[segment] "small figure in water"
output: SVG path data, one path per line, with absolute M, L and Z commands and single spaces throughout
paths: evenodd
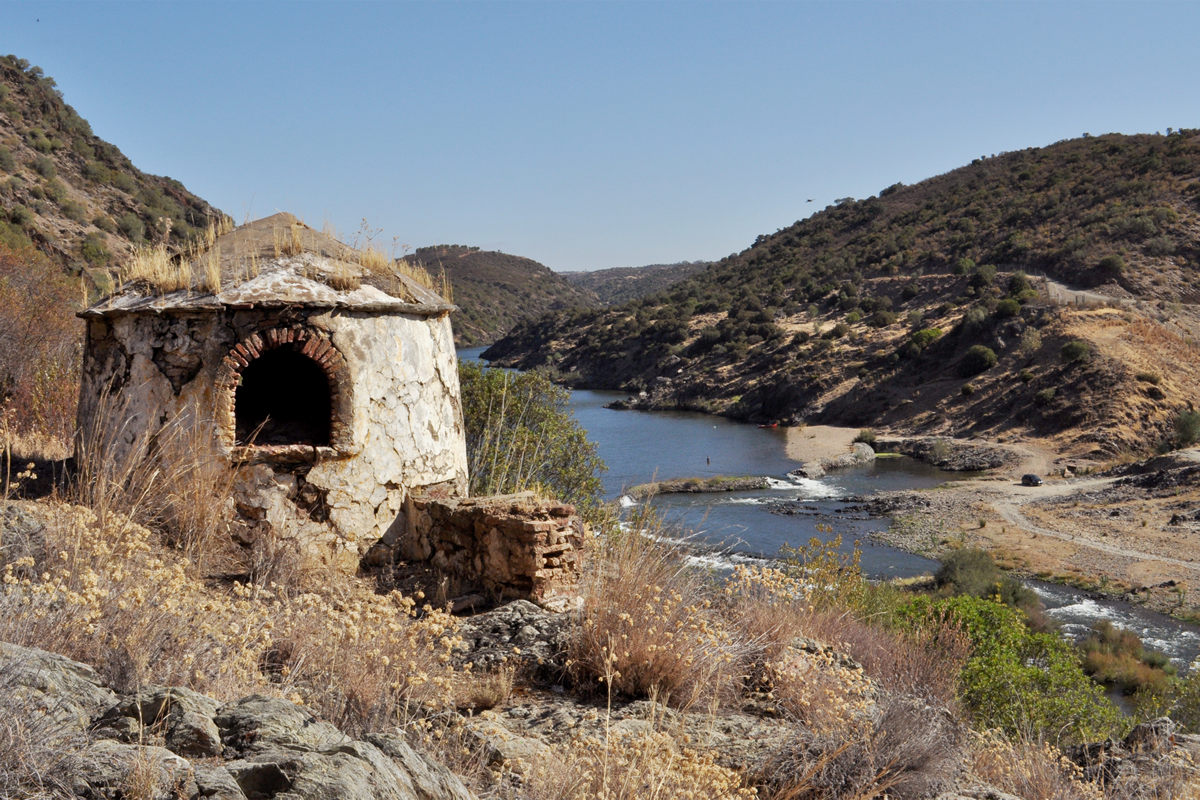
M 706 457 L 706 464 L 710 465 L 711 463 L 711 459 L 710 457 Z

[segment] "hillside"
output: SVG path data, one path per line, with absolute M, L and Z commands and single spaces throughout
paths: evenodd
M 461 346 L 488 344 L 505 334 L 519 322 L 558 309 L 595 306 L 598 302 L 593 293 L 576 287 L 547 267 L 528 258 L 461 245 L 440 245 L 418 249 L 408 258 L 423 265 L 434 275 L 445 272 L 453 288 L 455 303 L 462 309 L 453 317 L 456 345 Z
M 179 181 L 141 172 L 118 148 L 94 135 L 89 125 L 64 99 L 54 80 L 23 59 L 7 56 L 0 58 L 0 241 L 16 250 L 31 243 L 76 274 L 121 260 L 136 243 L 165 240 L 178 244 L 191 238 L 222 213 L 186 190 Z
M 1060 439 L 1063 448 L 1107 454 L 1146 450 L 1170 436 L 1172 420 L 1200 391 L 1197 300 L 1200 277 L 1200 130 L 1157 135 L 1087 137 L 988 158 L 912 186 L 893 185 L 868 200 L 841 202 L 755 243 L 662 293 L 610 309 L 560 312 L 523 324 L 485 354 L 503 366 L 550 367 L 574 385 L 634 391 L 636 407 L 698 409 L 751 420 L 840 424 L 944 435 L 1027 435 Z M 1062 358 L 1061 349 L 1079 339 L 1088 353 L 1075 361 Z
M 603 305 L 617 305 L 663 291 L 682 280 L 703 270 L 710 262 L 685 262 L 669 264 L 656 264 L 639 267 L 622 267 L 591 271 L 565 272 L 559 273 L 576 287 L 594 293 Z

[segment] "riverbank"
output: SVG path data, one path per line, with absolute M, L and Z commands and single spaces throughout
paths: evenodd
M 717 476 L 709 478 L 691 477 L 637 485 L 627 490 L 627 495 L 638 500 L 655 495 L 672 494 L 713 493 L 762 490 L 768 488 L 770 479 L 760 476 Z

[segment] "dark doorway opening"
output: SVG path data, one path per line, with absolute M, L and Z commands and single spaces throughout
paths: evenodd
M 236 439 L 238 444 L 273 445 L 296 444 L 328 446 L 330 442 L 331 412 L 331 397 L 326 375 L 318 364 L 303 354 L 287 347 L 267 351 L 243 370 L 235 396 Z

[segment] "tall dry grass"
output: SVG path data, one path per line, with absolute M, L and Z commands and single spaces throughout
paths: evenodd
M 584 589 L 584 604 L 581 623 L 568 651 L 571 675 L 582 688 L 634 697 L 655 695 L 676 708 L 716 706 L 738 697 L 751 647 L 724 624 L 712 601 L 713 587 L 705 574 L 689 565 L 684 549 L 670 541 L 659 522 L 647 513 L 634 519 L 628 531 L 613 531 L 599 547 L 598 562 Z

